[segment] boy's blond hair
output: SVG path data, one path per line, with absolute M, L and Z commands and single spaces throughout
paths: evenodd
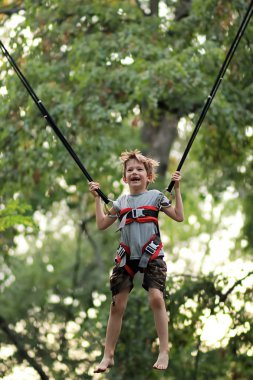
M 125 178 L 126 170 L 126 166 L 128 161 L 132 159 L 134 159 L 142 163 L 144 166 L 147 172 L 147 174 L 149 178 L 149 182 L 154 182 L 157 176 L 156 172 L 156 168 L 160 165 L 158 161 L 151 158 L 145 156 L 141 154 L 140 150 L 134 149 L 136 150 L 122 152 L 120 158 L 123 164 L 123 174 Z

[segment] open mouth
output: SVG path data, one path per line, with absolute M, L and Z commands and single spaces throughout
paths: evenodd
M 131 177 L 131 182 L 137 182 L 141 179 L 137 177 L 133 177 L 132 179 Z

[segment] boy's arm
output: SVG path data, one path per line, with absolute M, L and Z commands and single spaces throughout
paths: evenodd
M 117 214 L 116 210 L 112 207 L 109 211 L 109 214 L 105 214 L 104 211 L 102 201 L 100 197 L 95 190 L 99 188 L 99 184 L 94 182 L 90 182 L 89 185 L 89 189 L 94 197 L 95 198 L 96 222 L 98 229 L 103 230 L 107 229 L 110 226 L 114 223 L 117 218 Z
M 172 180 L 175 181 L 174 190 L 175 188 L 175 206 L 165 207 L 161 208 L 163 212 L 174 220 L 180 222 L 184 221 L 184 212 L 183 205 L 180 188 L 180 183 L 181 177 L 180 172 L 176 171 L 172 176 Z

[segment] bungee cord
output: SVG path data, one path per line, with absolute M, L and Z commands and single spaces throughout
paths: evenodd
M 180 161 L 177 168 L 177 171 L 180 171 L 184 163 L 192 145 L 201 126 L 204 120 L 206 115 L 209 108 L 224 77 L 226 71 L 232 59 L 238 45 L 240 41 L 249 22 L 253 12 L 253 0 L 251 0 L 250 4 L 242 21 L 237 33 L 229 50 L 227 54 L 223 64 L 216 79 L 212 89 L 205 103 L 198 120 L 191 136 L 187 145 Z M 171 181 L 166 189 L 170 194 L 175 184 L 174 181 Z
M 5 47 L 0 39 L 0 46 L 3 53 L 16 73 L 30 95 L 43 116 L 47 122 L 52 128 L 57 136 L 61 141 L 67 150 L 81 170 L 89 182 L 92 182 L 93 180 L 91 176 L 72 147 L 60 130 L 57 126 L 53 119 L 42 102 L 38 97 L 29 83 L 21 71 L 13 58 Z M 106 204 L 111 202 L 105 194 L 99 189 L 95 190 Z

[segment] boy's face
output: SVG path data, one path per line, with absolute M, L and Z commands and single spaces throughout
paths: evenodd
M 128 184 L 130 189 L 130 192 L 135 193 L 143 192 L 146 190 L 148 182 L 149 182 L 149 178 L 145 167 L 144 164 L 135 159 L 130 159 L 126 164 L 124 177 L 123 178 L 124 182 Z

